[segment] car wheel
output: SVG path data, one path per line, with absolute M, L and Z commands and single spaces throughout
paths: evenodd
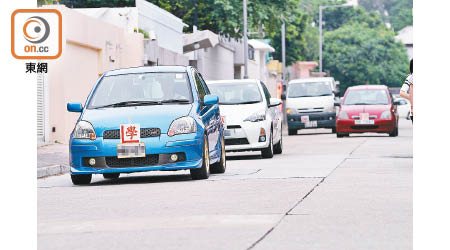
M 220 161 L 215 163 L 211 165 L 211 173 L 224 173 L 226 170 L 226 159 L 225 144 L 224 139 L 222 136 L 221 143 L 221 152 Z
M 288 135 L 296 135 L 297 134 L 297 130 L 295 129 L 288 129 Z
M 210 172 L 209 152 L 208 142 L 205 134 L 202 152 L 202 164 L 201 168 L 193 169 L 190 170 L 190 172 L 192 179 L 197 180 L 204 179 L 208 179 Z
M 390 134 L 389 132 L 389 136 L 392 137 L 397 137 L 398 135 L 398 127 L 396 127 Z
M 105 179 L 118 179 L 120 175 L 120 173 L 104 173 L 103 176 Z
M 282 146 L 283 148 L 282 141 L 282 135 L 280 135 L 280 139 L 278 143 L 274 145 L 274 154 L 281 154 L 283 149 Z
M 350 135 L 347 133 L 336 133 L 338 139 L 339 138 L 347 137 Z
M 333 134 L 336 133 L 336 128 L 332 128 L 332 132 Z
M 269 143 L 268 147 L 261 150 L 262 154 L 262 157 L 265 158 L 273 158 L 273 151 L 274 153 L 273 149 L 274 149 L 273 145 L 273 141 L 272 130 L 271 132 L 269 142 Z
M 92 178 L 92 174 L 77 174 L 75 175 L 71 174 L 71 179 L 73 184 L 76 185 L 86 185 L 90 184 Z

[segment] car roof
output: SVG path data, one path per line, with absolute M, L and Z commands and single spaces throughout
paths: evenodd
M 389 88 L 385 85 L 358 85 L 356 86 L 352 86 L 347 89 L 350 90 L 362 90 L 379 89 L 385 89 Z
M 214 80 L 206 81 L 207 84 L 217 84 L 234 83 L 257 83 L 260 81 L 257 79 L 231 79 L 229 80 Z
M 335 79 L 332 77 L 314 77 L 310 78 L 294 79 L 288 82 L 290 83 L 287 84 L 296 83 L 306 83 L 310 82 L 327 81 L 332 81 Z
M 142 73 L 161 72 L 175 72 L 182 73 L 187 72 L 188 68 L 192 68 L 189 66 L 143 66 L 139 67 L 134 67 L 118 69 L 107 71 L 104 76 L 120 75 L 125 74 Z

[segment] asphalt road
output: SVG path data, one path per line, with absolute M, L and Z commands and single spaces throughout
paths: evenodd
M 284 136 L 284 153 L 271 159 L 261 159 L 257 153 L 229 153 L 226 174 L 212 175 L 208 180 L 192 181 L 188 172 L 154 172 L 124 175 L 118 180 L 108 181 L 99 176 L 94 176 L 91 186 L 73 186 L 68 174 L 38 180 L 38 249 L 217 249 L 366 249 L 412 249 L 412 191 L 413 187 L 412 128 L 410 121 L 401 120 L 399 137 L 394 138 L 375 134 L 353 135 L 348 138 L 338 138 L 327 129 L 305 130 L 294 136 Z

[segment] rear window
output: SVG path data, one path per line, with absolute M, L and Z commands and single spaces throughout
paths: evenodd
M 389 104 L 389 100 L 388 95 L 386 90 L 350 90 L 347 94 L 344 101 L 344 105 L 387 105 Z

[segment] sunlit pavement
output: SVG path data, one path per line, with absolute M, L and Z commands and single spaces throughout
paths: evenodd
M 188 172 L 154 172 L 123 175 L 117 180 L 105 180 L 101 175 L 94 176 L 91 186 L 73 186 L 68 174 L 38 180 L 38 249 L 250 249 L 412 249 L 412 126 L 410 121 L 401 120 L 398 138 L 375 134 L 352 135 L 347 138 L 338 138 L 327 129 L 303 130 L 296 136 L 283 135 L 284 151 L 272 159 L 263 159 L 256 153 L 229 153 L 226 174 L 212 175 L 208 180 L 192 181 Z

